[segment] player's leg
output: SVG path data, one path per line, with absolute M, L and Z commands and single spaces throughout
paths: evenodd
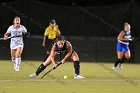
M 119 69 L 122 69 L 122 63 L 129 60 L 131 55 L 130 52 L 129 45 L 127 44 L 126 43 L 123 47 L 123 49 L 124 53 L 122 58 L 118 66 Z
M 117 52 L 117 58 L 114 65 L 113 69 L 118 69 L 119 62 L 120 64 L 122 62 L 122 60 L 124 53 L 122 52 Z
M 23 51 L 23 47 L 18 47 L 16 50 L 15 55 L 15 59 L 16 67 L 16 71 L 19 71 L 19 67 L 21 63 L 21 55 Z
M 15 54 L 16 50 L 15 49 L 11 49 L 11 60 L 13 64 L 14 68 L 15 69 L 16 69 L 15 58 Z
M 122 62 L 124 62 L 125 57 L 124 56 L 124 52 L 120 52 L 122 53 L 118 53 L 118 61 L 116 61 L 117 64 L 115 68 L 120 70 L 121 68 L 122 70 Z
M 29 76 L 30 77 L 32 78 L 38 76 L 45 68 L 51 64 L 51 57 L 49 56 L 46 61 L 42 63 L 34 73 Z
M 117 67 L 119 68 L 117 69 L 122 69 L 122 63 L 124 62 L 128 62 L 130 58 L 130 50 L 129 50 L 125 52 L 120 62 Z
M 129 61 L 129 60 L 131 56 L 130 50 L 129 50 L 125 52 L 124 57 L 125 55 L 125 60 L 128 61 Z
M 124 55 L 127 61 L 130 59 L 131 55 L 130 48 L 129 50 L 129 45 L 126 45 L 125 48 L 126 51 Z
M 123 54 L 124 56 L 124 52 L 123 47 L 125 45 L 119 42 L 117 42 L 116 51 L 117 49 L 117 59 L 116 59 L 114 64 L 113 69 L 118 69 L 118 66 L 119 64 L 122 60 Z
M 71 56 L 72 60 L 73 60 L 75 72 L 74 77 L 75 79 L 86 78 L 82 76 L 80 74 L 80 63 L 79 58 L 76 52 L 74 50 Z
M 15 62 L 15 54 L 16 50 L 15 49 L 11 49 L 11 61 L 14 62 Z

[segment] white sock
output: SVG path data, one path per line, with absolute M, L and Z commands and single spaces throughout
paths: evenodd
M 17 58 L 15 60 L 16 65 L 16 69 L 19 69 L 19 66 L 21 62 L 21 57 Z
M 15 60 L 15 59 L 11 59 L 11 60 L 13 64 L 15 70 L 16 65 Z
M 21 62 L 21 57 L 19 57 L 18 59 L 18 63 L 20 66 Z
M 16 58 L 15 60 L 16 66 L 16 70 L 18 67 L 18 58 Z

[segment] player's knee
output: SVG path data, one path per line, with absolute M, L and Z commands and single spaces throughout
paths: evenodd
M 19 58 L 21 56 L 17 55 L 16 54 L 15 58 Z
M 49 61 L 45 60 L 47 61 L 43 62 L 44 67 L 45 66 L 49 66 L 51 63 L 51 61 Z
M 19 53 L 14 56 L 17 58 L 21 57 L 21 54 Z
M 126 57 L 126 60 L 129 60 L 130 58 L 131 57 Z
M 119 56 L 118 58 L 120 61 L 123 57 L 124 56 Z
M 75 55 L 76 56 L 73 56 L 71 57 L 73 61 L 79 61 L 79 57 Z
M 74 58 L 75 57 L 71 58 L 74 60 L 72 61 L 79 61 L 79 58 Z
M 131 56 L 129 55 L 125 56 L 126 59 L 129 60 Z
M 51 64 L 51 62 L 50 55 L 44 63 L 43 61 L 44 66 L 47 66 Z
M 11 59 L 15 59 L 16 57 L 15 56 L 11 56 Z
M 21 57 L 22 52 L 21 54 L 21 52 L 16 52 L 15 55 L 16 59 L 17 57 Z

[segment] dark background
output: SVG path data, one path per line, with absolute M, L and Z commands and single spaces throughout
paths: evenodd
M 13 18 L 17 15 L 21 17 L 21 23 L 29 30 L 27 31 L 31 33 L 31 37 L 25 39 L 25 48 L 23 54 L 23 60 L 42 60 L 44 56 L 44 49 L 41 47 L 43 35 L 46 27 L 48 26 L 51 19 L 55 19 L 58 25 L 61 32 L 66 38 L 67 40 L 71 41 L 73 47 L 79 55 L 81 61 L 109 62 L 113 62 L 116 58 L 116 42 L 117 42 L 116 38 L 118 34 L 123 27 L 124 22 L 127 22 L 131 24 L 132 35 L 138 39 L 130 43 L 130 47 L 132 55 L 131 61 L 136 63 L 140 62 L 139 54 L 140 44 L 139 38 L 140 36 L 140 27 L 139 29 L 140 21 L 140 2 L 137 0 L 111 0 L 113 1 L 107 0 L 45 0 L 47 1 L 39 0 L 7 0 L 5 1 L 0 1 L 0 36 L 2 37 L 5 32 L 10 25 L 12 25 Z M 10 59 L 9 41 L 0 41 L 0 59 Z

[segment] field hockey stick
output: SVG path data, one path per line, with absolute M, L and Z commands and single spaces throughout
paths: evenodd
M 130 38 L 125 41 L 136 41 L 138 39 L 136 38 L 134 36 Z
M 52 68 L 47 72 L 44 74 L 43 75 L 41 78 L 41 79 L 53 70 L 57 68 L 54 67 Z M 63 63 L 61 62 L 57 64 L 57 67 Z
M 29 32 L 24 35 L 16 36 L 11 37 L 7 37 L 6 39 L 3 37 L 4 38 L 0 38 L 0 40 L 6 40 L 13 38 L 18 37 L 23 37 L 21 36 L 25 37 L 23 36 L 28 37 L 30 36 L 30 33 Z
M 5 37 L 1 38 L 0 39 L 1 40 L 6 40 L 17 37 L 22 37 L 20 36 L 12 36 L 14 37 L 10 37 L 4 38 Z
M 134 35 L 131 39 L 133 40 L 131 41 L 138 41 L 140 39 L 138 37 L 134 37 Z

